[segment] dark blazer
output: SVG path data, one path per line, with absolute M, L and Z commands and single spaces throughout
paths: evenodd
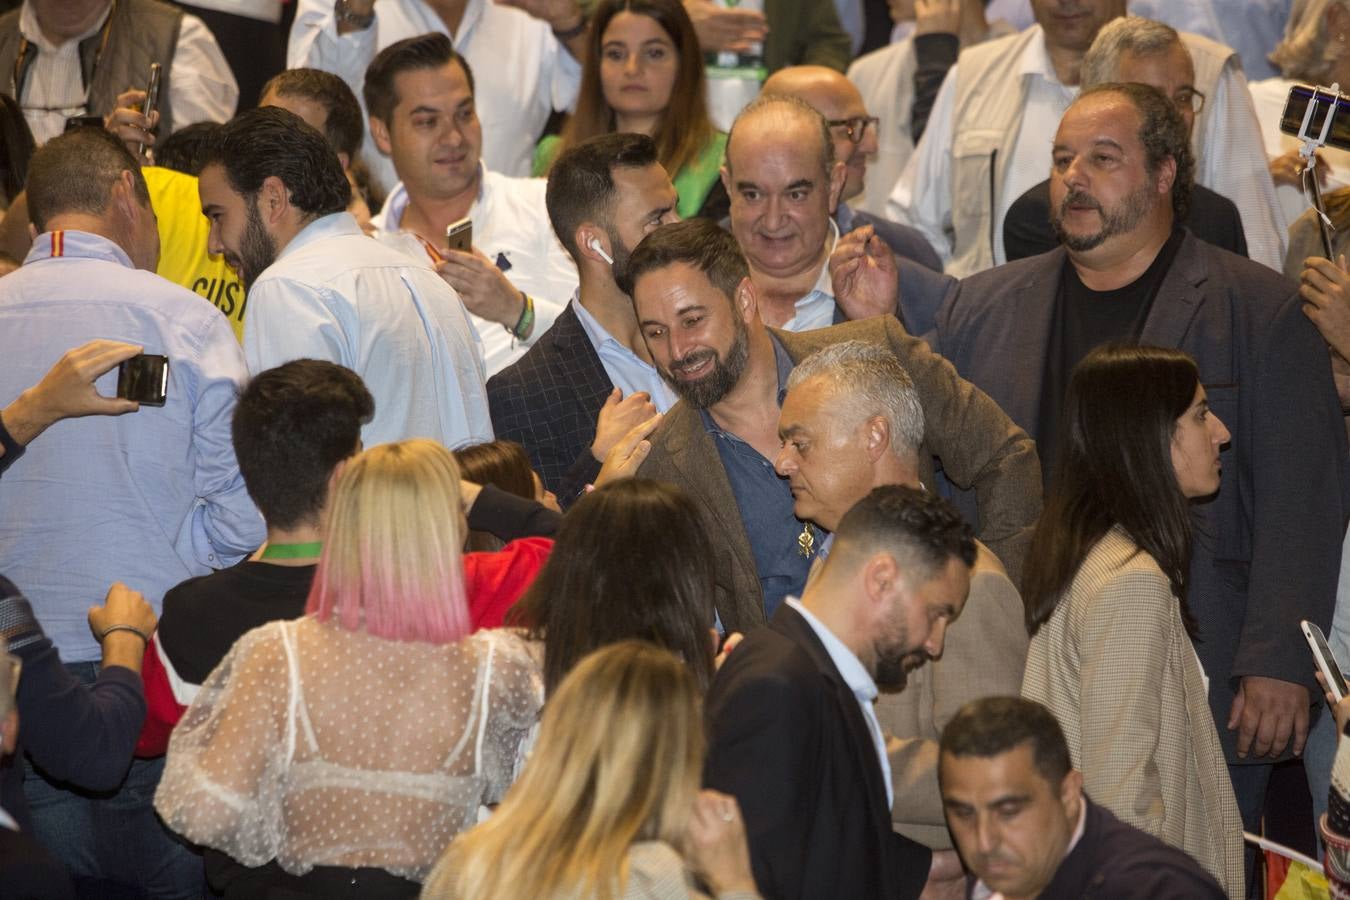
M 1196 505 L 1194 548 L 1188 604 L 1199 623 L 1198 653 L 1210 681 L 1210 703 L 1228 760 L 1235 763 L 1235 733 L 1226 727 L 1237 677 L 1261 675 L 1306 685 L 1318 697 L 1298 620 L 1328 623 L 1332 615 L 1350 492 L 1346 437 L 1325 343 L 1301 311 L 1297 285 L 1265 267 L 1212 246 L 1187 233 L 1144 324 L 1142 343 L 1182 349 L 1196 359 L 1211 407 L 1234 435 L 1223 455 L 1222 486 L 1215 500 Z M 1038 434 L 1042 370 L 1066 251 L 1061 249 L 972 275 L 940 313 L 932 343 L 966 377 L 989 393 L 1014 421 L 1043 441 L 1053 437 Z
M 516 441 L 525 447 L 545 486 L 556 494 L 564 507 L 569 506 L 598 473 L 601 465 L 590 453 L 599 412 L 614 386 L 570 303 L 522 358 L 487 381 L 487 393 L 495 437 Z
M 1059 243 L 1049 223 L 1049 180 L 1032 187 L 1014 202 L 1004 220 L 1004 245 L 1007 261 L 1013 261 L 1053 250 Z M 1200 239 L 1241 256 L 1247 256 L 1248 252 L 1240 212 L 1229 199 L 1196 183 L 1192 190 L 1188 214 L 1183 224 Z
M 0 826 L 0 895 L 8 900 L 65 900 L 76 896 L 74 888 L 64 868 L 28 835 Z
M 1109 811 L 1093 803 L 1085 795 L 1086 815 L 1084 834 L 1077 845 L 1064 859 L 1051 882 L 1039 896 L 1045 900 L 1189 900 L 1222 899 L 1225 895 L 1219 884 L 1191 856 L 1121 821 Z
M 926 484 L 933 484 L 930 454 L 940 458 L 946 477 L 962 488 L 974 487 L 979 501 L 978 536 L 1000 557 L 1014 582 L 1018 583 L 1027 541 L 1041 506 L 1040 466 L 1030 439 L 984 393 L 957 375 L 956 371 L 922 341 L 908 334 L 894 317 L 882 316 L 796 334 L 770 329 L 795 363 L 822 347 L 848 340 L 861 340 L 891 349 L 915 383 L 924 411 L 927 453 L 921 453 L 920 475 Z M 703 522 L 715 548 L 716 605 L 726 631 L 744 631 L 766 622 L 762 593 L 749 543 L 732 489 L 711 436 L 705 431 L 699 411 L 682 401 L 671 408 L 651 438 L 652 449 L 639 475 L 673 483 L 690 495 L 703 514 Z
M 703 776 L 707 787 L 735 795 L 743 812 L 756 883 L 764 898 L 848 898 L 852 900 L 918 898 L 926 883 L 932 852 L 893 831 L 880 760 L 857 700 L 805 618 L 785 603 L 767 627 L 752 631 L 729 657 L 713 681 L 705 701 L 710 743 Z

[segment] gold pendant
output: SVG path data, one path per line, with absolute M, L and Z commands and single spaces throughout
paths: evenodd
M 809 523 L 805 523 L 803 530 L 797 539 L 798 551 L 803 557 L 809 558 L 813 555 L 815 539 L 813 531 Z

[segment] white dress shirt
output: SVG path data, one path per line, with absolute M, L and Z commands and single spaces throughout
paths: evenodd
M 39 51 L 27 74 L 19 100 L 36 143 L 40 145 L 63 132 L 67 117 L 88 114 L 86 93 L 82 85 L 79 43 L 99 32 L 106 20 L 106 14 L 85 33 L 56 46 L 43 35 L 30 4 L 26 1 L 20 11 L 19 30 Z M 169 101 L 175 129 L 202 121 L 226 122 L 234 115 L 238 99 L 237 83 L 214 37 L 200 18 L 185 13 L 181 21 L 175 52 L 168 69 Z
M 450 37 L 475 74 L 476 109 L 484 131 L 482 157 L 490 169 L 517 176 L 529 176 L 534 147 L 552 111 L 571 109 L 580 83 L 580 65 L 554 37 L 548 23 L 491 0 L 468 0 L 458 31 Z M 332 0 L 299 0 L 288 46 L 287 67 L 313 67 L 333 72 L 346 80 L 365 107 L 362 91 L 366 69 L 377 52 L 396 41 L 431 32 L 449 33 L 443 21 L 424 0 L 400 0 L 375 4 L 375 21 L 369 28 L 338 36 Z M 388 190 L 398 181 L 391 162 L 376 149 L 367 130 L 363 156 L 376 183 Z
M 468 214 L 473 224 L 473 246 L 499 266 L 513 286 L 534 299 L 536 321 L 529 338 L 519 341 L 500 324 L 469 313 L 481 340 L 487 376 L 492 376 L 518 360 L 538 336 L 547 331 L 579 284 L 574 262 L 558 241 L 545 211 L 545 179 L 519 178 L 489 171 L 480 163 L 480 190 Z M 430 254 L 421 239 L 412 233 L 401 231 L 401 222 L 410 198 L 401 181 L 388 197 L 380 213 L 372 218 L 377 240 L 431 264 Z
M 659 412 L 666 413 L 679 398 L 653 365 L 641 359 L 626 345 L 614 338 L 580 302 L 578 296 L 574 295 L 572 301 L 574 311 L 583 329 L 600 359 L 603 368 L 615 387 L 620 388 L 625 397 L 634 392 L 641 391 L 647 392 Z
M 881 727 L 873 706 L 879 692 L 874 680 L 853 652 L 822 622 L 801 604 L 797 598 L 789 596 L 785 602 L 800 614 L 821 641 L 839 673 L 858 701 L 861 712 L 871 734 L 886 788 L 887 808 L 895 802 L 891 771 Z
M 343 212 L 321 217 L 305 227 L 259 277 L 248 294 L 243 350 L 251 374 L 297 358 L 325 359 L 350 368 L 362 377 L 376 402 L 374 419 L 361 430 L 365 446 L 417 437 L 433 438 L 451 448 L 493 440 L 478 339 L 457 294 L 431 269 L 365 235 L 350 214 Z
M 812 330 L 833 325 L 837 307 L 833 294 L 833 287 L 828 265 L 828 260 L 839 238 L 839 229 L 832 217 L 829 222 L 830 233 L 829 242 L 817 281 L 810 292 L 795 302 L 794 316 L 781 326 L 784 331 L 796 332 Z
M 1196 165 L 1196 181 L 1231 200 L 1240 210 L 1250 257 L 1280 272 L 1287 240 L 1285 222 L 1275 200 L 1244 76 L 1238 66 L 1225 66 L 1213 95 L 1207 98 L 1208 115 L 1204 117 L 1204 146 L 1210 149 Z M 950 238 L 952 191 L 950 170 L 958 61 L 948 73 L 937 96 L 925 131 L 886 204 L 888 218 L 915 226 L 928 238 L 945 263 L 950 263 L 952 247 Z M 1076 97 L 1079 89 L 1059 83 L 1041 34 L 1028 44 L 1021 60 L 1021 78 L 1028 80 L 1027 99 L 994 220 L 994 261 L 997 266 L 1007 261 L 1003 240 L 1004 219 L 1010 206 L 1025 192 L 1050 176 L 1052 143 L 1063 114 Z M 1009 86 L 1010 102 L 1016 98 L 1016 88 Z

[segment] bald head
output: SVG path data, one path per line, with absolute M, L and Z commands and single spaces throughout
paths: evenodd
M 838 71 L 826 67 L 806 65 L 781 68 L 767 79 L 761 90 L 761 97 L 779 96 L 797 98 L 819 112 L 828 122 L 849 124 L 830 124 L 829 133 L 836 160 L 846 164 L 846 179 L 841 200 L 848 200 L 862 193 L 865 183 L 867 157 L 876 154 L 878 137 L 877 126 L 866 122 L 869 113 L 862 96 L 854 84 Z
M 777 145 L 804 141 L 817 148 L 821 175 L 827 179 L 835 161 L 834 150 L 829 128 L 823 115 L 804 101 L 793 96 L 762 96 L 745 107 L 735 120 L 729 132 L 726 153 L 726 169 L 733 177 L 738 164 L 742 167 L 749 161 L 747 157 L 765 143 Z

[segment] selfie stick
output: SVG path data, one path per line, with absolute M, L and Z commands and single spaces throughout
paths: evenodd
M 1326 258 L 1333 259 L 1331 232 L 1335 229 L 1326 213 L 1315 169 L 1317 164 L 1316 149 L 1326 145 L 1335 115 L 1337 102 L 1341 96 L 1338 82 L 1329 88 L 1315 87 L 1313 95 L 1306 109 L 1297 138 L 1303 142 L 1298 154 L 1306 161 L 1302 173 L 1304 194 L 1311 194 L 1313 206 L 1319 218 L 1319 227 Z M 1314 113 L 1320 97 L 1326 94 L 1329 104 L 1321 128 L 1320 134 L 1314 137 L 1310 132 Z

